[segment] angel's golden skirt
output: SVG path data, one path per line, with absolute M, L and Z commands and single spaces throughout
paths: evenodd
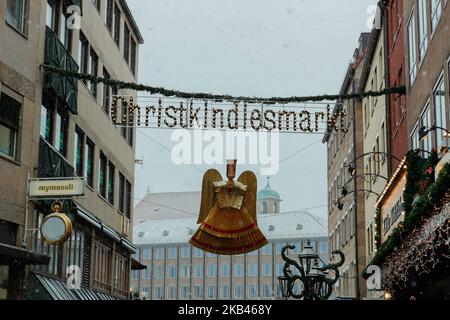
M 259 229 L 256 222 L 247 212 L 244 207 L 240 210 L 229 208 L 220 209 L 216 204 L 211 210 L 204 222 L 199 228 L 193 236 L 190 241 L 192 245 L 205 251 L 222 255 L 233 255 L 242 254 L 254 251 L 262 247 L 267 244 L 267 240 Z

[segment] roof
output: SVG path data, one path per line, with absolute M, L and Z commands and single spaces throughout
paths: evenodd
M 265 188 L 258 192 L 257 197 L 258 200 L 272 199 L 281 200 L 279 193 L 273 189 L 271 187 L 269 177 L 268 180 L 267 184 Z
M 263 214 L 258 216 L 258 225 L 260 229 L 269 241 L 277 241 L 286 239 L 313 238 L 328 238 L 327 221 L 321 218 L 306 212 L 292 212 L 273 214 Z M 189 240 L 198 227 L 197 218 L 191 218 L 187 219 L 148 220 L 135 226 L 133 230 L 133 242 L 136 246 L 153 245 L 182 244 L 187 244 Z
M 135 225 L 146 220 L 162 220 L 173 219 L 198 218 L 201 196 L 201 191 L 195 192 L 179 192 L 157 193 L 148 193 L 144 198 L 140 200 L 136 207 L 134 208 L 133 217 Z

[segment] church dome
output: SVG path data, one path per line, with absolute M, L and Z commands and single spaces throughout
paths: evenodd
M 272 188 L 270 185 L 270 183 L 269 178 L 267 184 L 265 188 L 258 192 L 257 196 L 258 200 L 263 200 L 270 199 L 281 200 L 279 193 L 273 189 Z

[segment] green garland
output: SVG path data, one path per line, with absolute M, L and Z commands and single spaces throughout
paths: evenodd
M 371 265 L 381 265 L 388 255 L 389 255 L 401 245 L 401 238 L 410 233 L 417 227 L 421 225 L 422 219 L 427 217 L 434 211 L 435 205 L 439 205 L 442 201 L 444 195 L 450 191 L 450 164 L 446 163 L 441 171 L 437 180 L 423 192 L 419 199 L 415 203 L 412 207 L 412 202 L 404 208 L 409 210 L 405 212 L 405 218 L 404 222 L 394 229 L 392 233 L 379 247 L 375 256 L 363 272 L 362 275 L 366 280 L 370 275 L 367 271 L 367 267 Z M 413 196 L 408 195 L 413 193 L 412 189 L 415 185 L 417 193 L 417 183 L 423 175 L 423 171 L 414 172 L 413 168 L 421 167 L 420 165 L 416 166 L 415 163 L 408 163 L 408 180 L 410 180 L 410 174 L 412 174 L 412 179 L 407 184 L 404 197 L 405 203 L 407 195 L 410 202 Z M 433 156 L 425 163 L 434 163 L 437 159 Z M 412 160 L 417 158 L 410 153 L 408 158 Z
M 223 100 L 230 101 L 246 101 L 250 103 L 260 103 L 273 104 L 277 103 L 312 102 L 346 100 L 357 98 L 374 97 L 393 94 L 405 95 L 406 91 L 405 86 L 401 86 L 389 88 L 379 91 L 370 91 L 352 94 L 334 95 L 325 95 L 299 97 L 295 96 L 291 97 L 274 97 L 270 98 L 237 96 L 225 95 L 220 95 L 204 93 L 191 93 L 166 89 L 162 87 L 156 87 L 140 84 L 115 80 L 108 78 L 98 77 L 88 74 L 84 74 L 47 65 L 40 65 L 45 71 L 58 74 L 62 76 L 81 80 L 85 80 L 96 83 L 102 83 L 120 89 L 131 89 L 137 91 L 149 92 L 151 94 L 160 94 L 167 97 L 175 96 L 181 98 L 214 100 L 219 101 Z

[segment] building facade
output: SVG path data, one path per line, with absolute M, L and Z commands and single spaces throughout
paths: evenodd
M 262 212 L 258 216 L 258 225 L 270 243 L 259 250 L 247 254 L 232 256 L 225 256 L 207 253 L 191 246 L 188 242 L 197 228 L 197 217 L 185 218 L 187 217 L 176 218 L 173 213 L 175 208 L 173 203 L 161 203 L 163 198 L 172 199 L 177 198 L 177 193 L 167 194 L 171 197 L 156 196 L 160 199 L 158 216 L 163 217 L 165 210 L 172 212 L 167 219 L 148 219 L 134 225 L 135 243 L 138 249 L 135 259 L 148 268 L 141 271 L 133 271 L 131 281 L 132 290 L 143 299 L 160 300 L 222 299 L 227 300 L 235 299 L 239 300 L 272 299 L 282 298 L 278 288 L 278 279 L 283 273 L 284 262 L 281 257 L 281 249 L 287 244 L 296 245 L 293 255 L 299 253 L 310 239 L 314 248 L 324 262 L 328 261 L 328 245 L 326 221 L 305 212 L 280 213 L 279 206 L 281 200 L 278 193 L 268 185 L 258 193 L 258 206 Z M 200 192 L 197 196 L 191 197 L 191 204 L 187 203 L 183 207 L 199 206 Z M 147 200 L 156 198 L 148 195 L 143 201 L 155 203 Z M 180 209 L 179 215 L 183 215 L 187 212 Z M 263 207 L 275 212 L 264 212 Z M 155 215 L 151 211 L 148 216 Z
M 362 176 L 357 178 L 364 181 L 365 197 L 365 230 L 366 264 L 371 261 L 376 251 L 375 241 L 376 225 L 376 204 L 378 196 L 382 193 L 388 179 L 388 170 L 390 159 L 387 148 L 387 142 L 386 127 L 389 125 L 386 120 L 386 102 L 387 98 L 383 96 L 377 97 L 367 97 L 362 100 L 363 118 L 363 128 L 362 132 L 363 138 L 364 170 Z M 384 24 L 380 22 L 380 28 L 373 28 L 370 38 L 368 50 L 365 58 L 361 80 L 359 84 L 358 92 L 380 91 L 385 89 L 385 44 L 384 40 L 385 32 Z
M 403 156 L 402 162 L 396 167 L 377 204 L 380 214 L 380 238 L 383 254 L 374 256 L 375 262 L 382 267 L 383 290 L 390 291 L 395 299 L 450 299 L 448 270 L 450 270 L 448 240 L 450 236 L 448 229 L 450 219 L 448 193 L 450 189 L 448 144 L 449 128 L 449 92 L 450 46 L 447 40 L 450 34 L 450 9 L 447 1 L 430 1 L 416 0 L 402 2 L 403 9 L 405 48 L 406 99 L 407 111 L 405 116 L 409 152 Z M 395 253 L 390 243 L 395 243 Z
M 8 0 L 5 4 L 6 24 L 2 25 L 2 34 L 6 34 L 10 45 L 2 47 L 1 61 L 4 68 L 15 69 L 25 78 L 29 80 L 30 85 L 16 84 L 18 78 L 2 72 L 2 110 L 12 110 L 10 99 L 3 100 L 3 90 L 17 102 L 22 116 L 17 124 L 17 146 L 16 163 L 10 159 L 10 163 L 23 173 L 2 180 L 0 184 L 2 188 L 21 177 L 17 196 L 6 197 L 10 199 L 21 198 L 20 212 L 13 215 L 16 222 L 26 230 L 19 239 L 29 251 L 49 257 L 49 263 L 27 269 L 20 296 L 30 299 L 77 299 L 128 298 L 131 255 L 134 251 L 131 239 L 130 223 L 132 219 L 135 154 L 135 133 L 133 129 L 118 129 L 110 124 L 110 109 L 112 97 L 117 94 L 135 96 L 135 93 L 96 83 L 69 78 L 42 70 L 42 64 L 66 70 L 131 82 L 137 82 L 139 45 L 143 43 L 142 37 L 125 1 L 104 0 L 92 1 L 73 1 L 51 0 L 46 1 Z M 85 179 L 85 193 L 83 197 L 63 201 L 63 211 L 69 215 L 73 224 L 73 231 L 69 240 L 58 246 L 47 245 L 42 239 L 38 230 L 44 217 L 51 212 L 50 207 L 51 201 L 26 201 L 28 175 L 32 178 L 46 178 L 79 177 Z M 83 289 L 77 293 L 61 290 L 58 283 L 66 281 L 75 267 Z M 71 6 L 76 6 L 81 16 L 79 26 L 73 25 Z M 35 92 L 26 95 L 22 88 Z M 7 47 L 16 48 L 13 55 Z M 6 139 L 6 135 L 2 130 L 2 141 Z M 27 100 L 30 95 L 30 107 Z
M 328 184 L 329 198 L 328 218 L 330 250 L 340 250 L 344 253 L 346 260 L 340 270 L 342 275 L 336 287 L 336 296 L 348 298 L 358 298 L 365 295 L 365 284 L 359 276 L 360 272 L 365 266 L 365 217 L 364 213 L 365 205 L 364 179 L 354 178 L 364 173 L 364 160 L 358 156 L 363 154 L 363 113 L 360 99 L 350 99 L 337 102 L 334 111 L 335 115 L 343 111 L 346 115 L 346 132 L 336 131 L 326 133 L 323 142 L 327 143 L 328 165 Z M 369 43 L 370 33 L 362 33 L 359 40 L 359 45 L 354 52 L 352 63 L 349 66 L 339 94 L 348 94 L 357 92 Z

